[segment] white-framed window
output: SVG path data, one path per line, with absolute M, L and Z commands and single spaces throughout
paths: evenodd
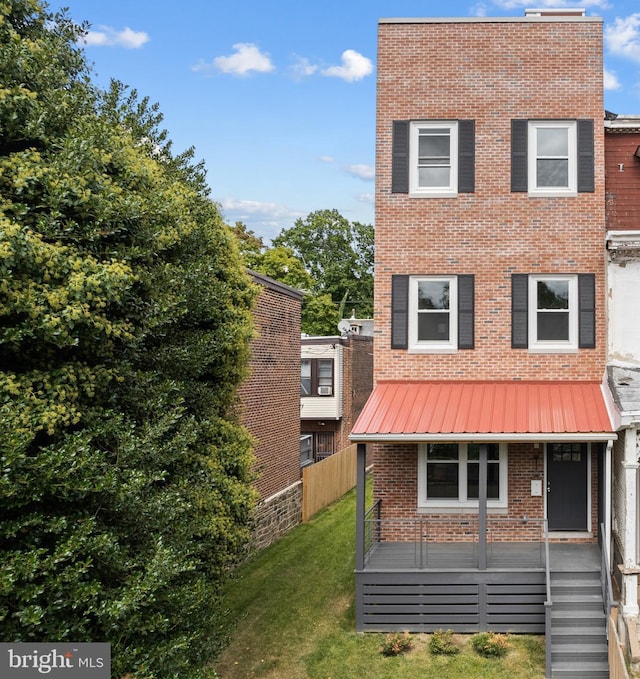
M 454 121 L 412 121 L 410 127 L 410 194 L 418 196 L 448 196 L 458 194 L 458 123 Z
M 303 358 L 301 361 L 301 374 L 300 393 L 301 397 L 318 396 L 333 396 L 334 392 L 334 359 L 315 359 Z
M 457 350 L 458 325 L 457 321 L 458 289 L 456 276 L 411 276 L 409 283 L 409 350 L 416 352 L 453 352 Z
M 573 195 L 577 193 L 577 138 L 575 121 L 529 121 L 528 142 L 528 171 L 529 193 L 534 194 L 552 196 L 559 195 Z
M 576 275 L 557 276 L 539 275 L 530 275 L 529 280 L 529 318 L 528 322 L 529 332 L 529 350 L 541 352 L 552 352 L 573 351 L 578 349 L 578 280 Z
M 418 459 L 418 507 L 477 507 L 479 494 L 479 459 L 480 443 L 470 443 L 442 442 L 436 443 L 420 444 Z M 497 508 L 507 508 L 507 443 L 487 443 L 487 506 Z

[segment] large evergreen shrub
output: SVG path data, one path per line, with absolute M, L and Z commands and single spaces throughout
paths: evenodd
M 244 369 L 251 332 L 250 310 L 254 294 L 230 235 L 206 189 L 203 170 L 188 154 L 173 156 L 156 109 L 115 83 L 108 93 L 95 89 L 78 42 L 81 30 L 63 15 L 51 16 L 36 0 L 13 0 L 0 6 L 0 637 L 5 641 L 108 641 L 112 643 L 113 675 L 164 679 L 211 676 L 205 667 L 216 645 L 216 599 L 222 578 L 245 544 L 254 496 L 251 483 L 251 443 L 245 430 L 229 416 Z

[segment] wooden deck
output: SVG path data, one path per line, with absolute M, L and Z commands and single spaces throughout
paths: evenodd
M 380 542 L 375 545 L 366 562 L 365 571 L 389 571 L 430 570 L 444 571 L 475 570 L 478 566 L 478 547 L 476 543 L 424 543 L 402 542 Z M 538 542 L 528 543 L 488 543 L 487 548 L 487 569 L 510 570 L 545 570 L 545 556 L 544 543 Z M 593 544 L 550 543 L 550 562 L 553 570 L 569 570 L 599 568 L 600 554 L 598 546 Z
M 410 543 L 379 542 L 370 553 L 363 570 L 356 571 L 356 625 L 358 630 L 385 632 L 401 630 L 428 632 L 441 628 L 462 632 L 473 632 L 489 629 L 498 632 L 545 633 L 546 574 L 544 543 L 493 543 L 487 546 L 487 569 L 478 569 L 477 544 L 471 543 L 423 543 L 422 554 L 418 544 Z M 550 548 L 550 565 L 552 573 L 563 572 L 600 571 L 600 548 L 594 544 L 551 543 Z

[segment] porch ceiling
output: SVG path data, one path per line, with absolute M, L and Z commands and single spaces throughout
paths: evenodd
M 438 440 L 519 441 L 604 441 L 616 438 L 601 384 L 594 381 L 463 381 L 400 382 L 390 381 L 377 384 L 355 424 L 350 437 L 353 442 L 380 441 L 434 441 Z

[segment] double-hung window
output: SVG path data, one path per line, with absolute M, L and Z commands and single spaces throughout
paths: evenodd
M 451 443 L 439 443 L 421 444 L 419 448 L 418 490 L 418 507 L 442 507 L 477 506 L 479 497 L 480 457 L 480 443 Z M 507 455 L 506 444 L 490 443 L 487 446 L 487 481 L 486 490 L 488 507 L 507 507 Z
M 560 353 L 577 351 L 578 348 L 593 348 L 595 344 L 595 277 L 591 274 L 551 275 L 535 274 L 536 275 L 516 274 L 512 276 L 512 348 L 526 348 L 534 352 Z
M 577 176 L 576 172 L 577 164 L 576 127 L 575 121 L 567 122 L 541 122 L 531 121 L 529 125 L 529 193 L 560 194 L 575 194 L 577 190 Z
M 475 122 L 471 120 L 395 120 L 392 129 L 392 174 L 391 193 L 405 193 L 412 197 L 452 197 L 460 193 L 472 193 L 475 189 Z
M 529 290 L 530 300 L 529 304 L 530 312 L 530 337 L 529 342 L 530 348 L 560 347 L 577 348 L 577 280 L 575 276 L 553 277 L 531 276 Z
M 458 142 L 456 122 L 412 122 L 410 129 L 411 134 L 410 145 L 411 152 L 410 165 L 410 193 L 416 195 L 422 194 L 429 195 L 457 194 L 457 146 Z
M 451 353 L 461 349 L 474 349 L 474 276 L 465 274 L 459 275 L 392 275 L 392 312 L 391 349 L 405 349 L 413 353 Z
M 301 373 L 300 394 L 302 397 L 315 396 L 333 396 L 334 386 L 334 363 L 333 359 L 301 359 Z
M 594 121 L 590 119 L 564 120 L 517 120 L 511 120 L 511 191 L 516 192 L 528 192 L 529 196 L 551 197 L 573 196 L 583 192 L 593 192 L 595 179 L 594 170 Z
M 449 277 L 412 277 L 410 281 L 409 299 L 410 317 L 409 326 L 410 348 L 418 351 L 422 349 L 434 351 L 440 350 L 444 351 L 457 349 L 457 279 L 454 275 Z

